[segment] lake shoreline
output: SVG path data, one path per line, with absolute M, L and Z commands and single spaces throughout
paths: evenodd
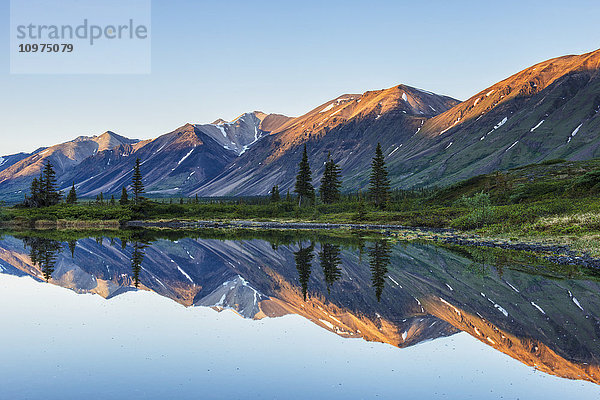
M 322 231 L 346 233 L 359 232 L 373 232 L 397 240 L 430 242 L 452 246 L 462 246 L 515 251 L 532 253 L 541 258 L 558 265 L 572 266 L 576 265 L 591 268 L 600 269 L 600 258 L 595 254 L 591 254 L 587 248 L 577 249 L 575 245 L 560 237 L 550 236 L 543 238 L 504 238 L 447 228 L 420 227 L 392 224 L 300 222 L 288 221 L 214 220 L 137 220 L 129 221 L 107 220 L 59 220 L 17 221 L 0 222 L 0 228 L 6 229 L 65 230 L 82 230 L 91 229 L 114 230 L 131 228 L 135 229 L 180 230 L 222 229 L 227 230 L 255 230 Z
M 550 262 L 561 265 L 576 265 L 593 268 L 600 269 L 600 257 L 595 257 L 584 251 L 577 251 L 567 244 L 547 243 L 536 241 L 525 241 L 509 239 L 499 239 L 456 230 L 449 228 L 414 227 L 401 225 L 336 223 L 292 222 L 258 221 L 215 221 L 211 220 L 197 221 L 188 221 L 174 220 L 172 221 L 130 221 L 124 224 L 126 227 L 150 229 L 254 229 L 277 230 L 331 230 L 354 231 L 377 231 L 381 234 L 402 240 L 421 240 L 457 246 L 467 246 L 529 252 L 540 256 Z

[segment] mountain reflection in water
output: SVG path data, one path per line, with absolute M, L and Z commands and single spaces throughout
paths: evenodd
M 24 234 L 4 235 L 0 241 L 0 273 L 28 276 L 82 293 L 94 293 L 108 299 L 130 290 L 149 290 L 187 306 L 212 307 L 217 310 L 232 309 L 245 318 L 257 319 L 297 314 L 342 337 L 364 339 L 404 347 L 464 331 L 484 343 L 538 370 L 561 377 L 600 383 L 600 323 L 600 285 L 591 272 L 574 267 L 568 270 L 492 257 L 486 252 L 444 248 L 428 244 L 392 243 L 386 240 L 365 241 L 361 239 L 272 233 L 260 239 L 250 237 L 234 240 L 199 234 L 194 237 L 159 239 L 137 231 L 120 238 L 50 238 L 46 235 Z

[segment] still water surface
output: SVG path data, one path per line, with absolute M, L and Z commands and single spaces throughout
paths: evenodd
M 262 398 L 266 399 L 315 398 L 409 398 L 600 399 L 600 284 L 592 271 L 560 268 L 489 251 L 437 247 L 430 244 L 390 243 L 386 241 L 273 232 L 257 235 L 239 235 L 237 241 L 216 232 L 188 235 L 157 235 L 127 232 L 112 238 L 103 236 L 78 238 L 32 232 L 4 235 L 0 240 L 0 355 L 0 398 L 62 399 L 89 396 L 93 398 Z

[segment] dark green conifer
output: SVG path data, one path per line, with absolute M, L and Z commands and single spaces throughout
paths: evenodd
M 59 203 L 61 195 L 57 190 L 57 185 L 56 174 L 52 165 L 48 159 L 42 173 L 42 178 L 40 184 L 40 188 L 41 202 L 43 206 L 51 206 Z
M 271 191 L 271 202 L 274 203 L 279 202 L 281 199 L 278 185 L 274 185 Z
M 125 187 L 123 185 L 122 189 L 121 198 L 120 196 L 119 204 L 123 206 L 123 205 L 127 205 L 129 202 L 128 197 L 128 193 Z
M 134 169 L 132 180 L 132 185 L 131 185 L 133 193 L 133 199 L 135 204 L 138 205 L 142 199 L 142 195 L 144 192 L 144 188 L 143 179 L 141 171 L 141 164 L 139 158 L 137 158 Z
M 295 192 L 297 193 L 299 198 L 298 201 L 299 206 L 304 203 L 313 204 L 315 197 L 315 192 L 314 188 L 312 184 L 312 176 L 308 159 L 307 150 L 306 144 L 305 144 L 301 161 L 299 164 L 299 169 L 298 173 L 296 177 Z
M 340 198 L 341 176 L 341 172 L 340 167 L 331 159 L 331 155 L 329 152 L 328 158 L 325 164 L 325 168 L 323 176 L 321 180 L 320 192 L 321 200 L 326 204 L 331 204 L 337 202 Z
M 75 186 L 73 181 L 73 183 L 72 187 L 70 190 L 66 198 L 66 203 L 69 204 L 76 204 L 77 202 L 77 198 Z
M 390 182 L 388 176 L 387 169 L 385 165 L 384 156 L 380 145 L 378 142 L 375 155 L 372 162 L 372 166 L 369 190 L 370 196 L 376 207 L 383 209 L 388 201 L 390 194 Z

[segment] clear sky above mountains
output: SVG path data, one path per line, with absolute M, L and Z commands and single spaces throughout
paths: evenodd
M 9 73 L 8 33 L 5 28 L 0 33 L 5 50 L 0 57 L 4 66 L 0 76 L 2 119 L 0 155 L 32 150 L 83 135 L 100 134 L 108 129 L 129 137 L 144 138 L 155 137 L 188 122 L 205 123 L 219 118 L 232 119 L 244 112 L 254 110 L 299 115 L 328 100 L 344 93 L 359 93 L 403 83 L 463 100 L 480 90 L 520 70 L 545 59 L 568 54 L 579 54 L 600 48 L 600 32 L 597 28 L 600 6 L 599 1 L 513 1 L 493 2 L 471 1 L 297 1 L 156 1 L 152 2 L 152 73 L 147 75 L 13 75 Z M 6 22 L 9 18 L 9 6 L 7 0 L 0 7 Z

